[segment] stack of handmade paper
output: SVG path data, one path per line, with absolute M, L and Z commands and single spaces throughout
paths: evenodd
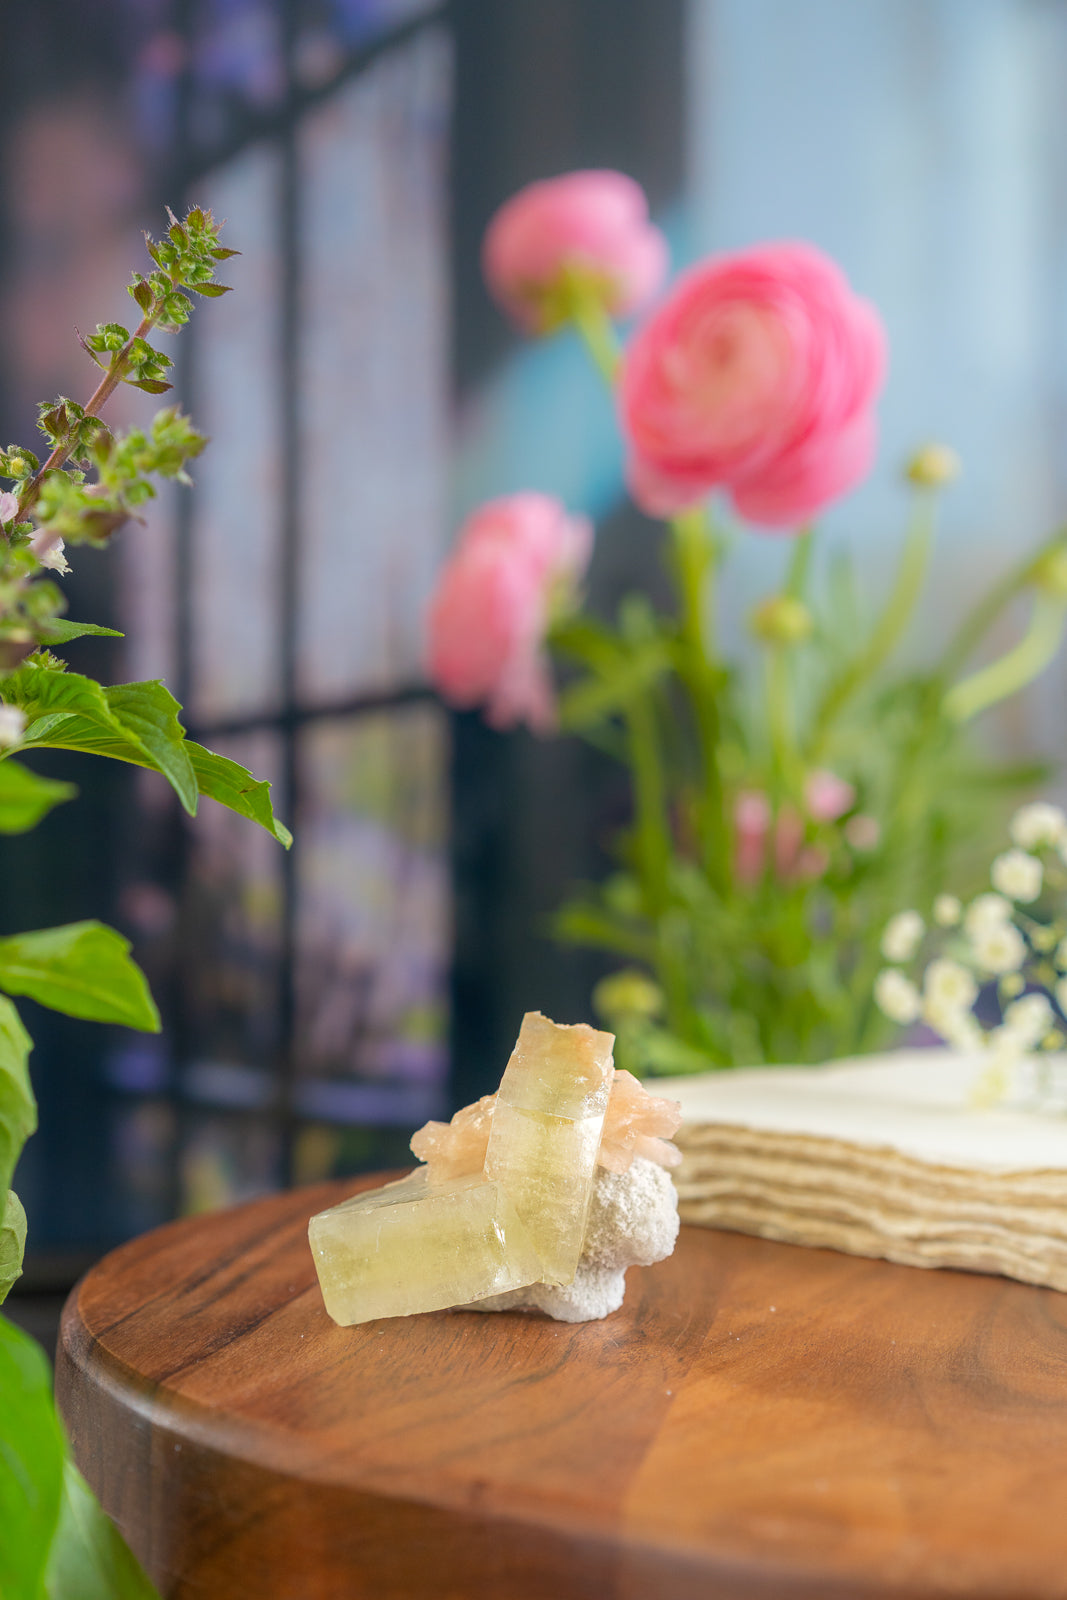
M 683 1221 L 926 1267 L 948 1266 L 995 1273 L 1067 1291 L 1067 1118 L 1014 1108 L 977 1109 L 969 1101 L 980 1063 L 944 1050 L 904 1051 L 814 1068 L 757 1068 L 657 1082 L 657 1089 L 682 1103 L 683 1125 L 676 1138 L 684 1157 L 675 1175 Z

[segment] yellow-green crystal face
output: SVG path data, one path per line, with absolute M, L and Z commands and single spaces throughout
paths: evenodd
M 582 1025 L 558 1026 L 536 1012 L 525 1016 L 520 1035 L 498 1091 L 485 1165 L 486 1179 L 497 1180 L 506 1191 L 540 1259 L 543 1281 L 564 1286 L 572 1283 L 582 1251 L 598 1151 L 611 1084 L 613 1036 Z
M 311 1218 L 309 1236 L 327 1312 L 338 1323 L 346 1325 L 462 1305 L 540 1280 L 541 1261 L 503 1186 L 477 1175 L 438 1186 L 428 1185 L 424 1168 L 405 1179 L 355 1197 Z

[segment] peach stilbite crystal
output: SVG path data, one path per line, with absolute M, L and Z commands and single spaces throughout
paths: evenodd
M 436 1183 L 483 1171 L 496 1096 L 487 1095 L 458 1111 L 449 1123 L 429 1121 L 412 1136 L 409 1147 L 417 1159 L 427 1164 L 431 1180 Z

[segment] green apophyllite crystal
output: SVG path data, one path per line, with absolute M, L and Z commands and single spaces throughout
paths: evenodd
M 327 1312 L 336 1322 L 345 1325 L 462 1305 L 538 1281 L 542 1264 L 502 1185 L 477 1175 L 436 1186 L 429 1184 L 424 1168 L 404 1179 L 357 1196 L 311 1218 L 309 1236 Z
M 539 1013 L 527 1013 L 498 1092 L 485 1164 L 485 1178 L 498 1181 L 509 1197 L 539 1257 L 543 1282 L 565 1286 L 573 1281 L 582 1250 L 603 1123 L 611 1087 L 613 1035 L 583 1025 L 557 1025 Z

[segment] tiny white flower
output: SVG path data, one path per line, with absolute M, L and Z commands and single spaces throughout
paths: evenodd
M 1027 948 L 1022 936 L 1010 921 L 993 924 L 977 932 L 972 938 L 973 953 L 978 966 L 990 974 L 995 975 L 1018 971 L 1026 958 Z
M 1010 920 L 1012 913 L 1012 906 L 1009 900 L 998 894 L 985 893 L 976 897 L 967 908 L 963 918 L 964 929 L 972 939 L 987 930 Z
M 8 491 L 0 493 L 0 522 L 7 523 L 16 515 L 18 507 L 18 496 Z
M 21 741 L 26 725 L 25 716 L 20 708 L 0 703 L 0 747 L 7 748 L 16 745 Z
M 918 1019 L 921 1009 L 921 998 L 916 985 L 897 969 L 887 968 L 879 974 L 874 986 L 875 1001 L 884 1014 L 892 1021 L 905 1025 Z
M 916 951 L 926 929 L 922 917 L 915 910 L 905 910 L 891 918 L 884 931 L 880 948 L 887 960 L 898 962 L 909 961 Z
M 968 1010 L 934 997 L 924 999 L 922 1011 L 923 1020 L 950 1045 L 961 1051 L 976 1051 L 983 1047 L 982 1031 Z
M 961 900 L 952 895 L 944 893 L 936 897 L 933 908 L 933 918 L 938 925 L 944 927 L 952 927 L 959 923 L 962 912 Z
M 927 999 L 940 1005 L 966 1011 L 973 1005 L 978 993 L 978 986 L 972 973 L 958 962 L 945 958 L 941 958 L 931 962 L 926 970 L 924 981 L 924 994 Z
M 42 567 L 66 575 L 71 570 L 64 553 L 65 547 L 63 539 L 42 529 L 38 529 L 29 542 L 29 546 Z
M 1017 902 L 1031 902 L 1040 895 L 1043 879 L 1043 867 L 1039 859 L 1019 849 L 1013 849 L 996 857 L 992 864 L 990 876 L 995 890 Z
M 1032 993 L 1012 1002 L 1004 1011 L 1003 1027 L 1008 1030 L 1010 1036 L 1023 1050 L 1033 1048 L 1045 1037 L 1053 1023 L 1053 1012 L 1045 994 Z
M 1044 802 L 1036 802 L 1022 806 L 1013 816 L 1010 827 L 1012 841 L 1023 850 L 1031 850 L 1046 845 L 1055 845 L 1067 838 L 1067 817 L 1060 807 Z

